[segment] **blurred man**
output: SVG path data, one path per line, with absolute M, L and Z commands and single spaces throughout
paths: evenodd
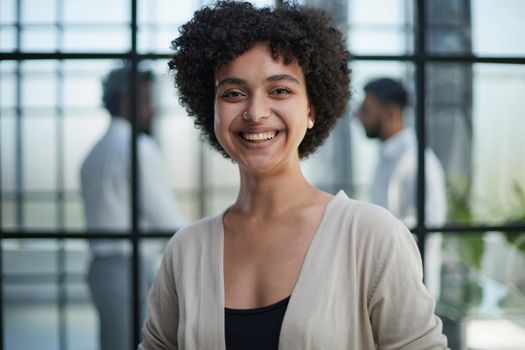
M 103 81 L 103 104 L 111 116 L 111 122 L 105 134 L 97 143 L 86 158 L 81 170 L 81 182 L 87 227 L 89 231 L 95 231 L 103 233 L 131 233 L 131 126 L 130 122 L 133 105 L 129 92 L 131 77 L 131 69 L 126 67 L 112 70 Z M 98 240 L 90 242 L 92 258 L 88 276 L 88 282 L 93 300 L 98 310 L 100 318 L 101 350 L 128 350 L 134 347 L 131 343 L 131 324 L 132 320 L 131 303 L 132 292 L 130 262 L 131 246 L 127 240 Z M 154 115 L 151 94 L 153 75 L 148 71 L 139 71 L 137 87 L 139 135 L 137 139 L 140 219 L 139 224 L 142 230 L 163 230 L 174 231 L 186 222 L 177 206 L 175 197 L 164 170 L 158 148 L 152 138 L 148 134 Z M 146 279 L 141 279 L 140 284 L 142 293 L 147 289 Z M 143 260 L 147 263 L 148 257 L 143 255 Z
M 417 140 L 413 130 L 404 126 L 403 112 L 408 102 L 408 95 L 401 83 L 389 78 L 381 78 L 370 82 L 364 86 L 365 97 L 357 113 L 357 117 L 361 122 L 368 138 L 381 140 L 381 147 L 377 167 L 371 187 L 371 201 L 386 208 L 399 218 L 404 221 L 407 226 L 414 227 L 417 222 Z M 444 172 L 441 164 L 432 150 L 428 148 L 425 151 L 425 165 L 426 225 L 439 226 L 445 223 L 447 207 Z M 440 282 L 441 244 L 441 236 L 436 234 L 427 238 L 425 272 L 427 286 L 434 297 L 438 297 Z

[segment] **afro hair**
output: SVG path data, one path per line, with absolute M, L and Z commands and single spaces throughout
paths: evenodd
M 220 1 L 215 4 L 195 12 L 194 17 L 180 28 L 180 36 L 172 41 L 172 47 L 175 51 L 169 64 L 170 69 L 175 75 L 175 84 L 178 89 L 180 101 L 190 115 L 195 118 L 195 126 L 200 129 L 211 145 L 228 158 L 229 157 L 219 143 L 214 132 L 214 122 L 215 74 L 220 68 L 259 43 L 267 43 L 274 58 L 282 57 L 286 65 L 296 59 L 304 74 L 308 97 L 316 113 L 316 123 L 314 128 L 308 130 L 299 147 L 299 158 L 305 158 L 316 150 L 325 140 L 339 117 L 343 116 L 350 97 L 350 70 L 348 66 L 350 55 L 346 48 L 344 37 L 332 22 L 330 16 L 321 10 L 286 3 L 281 7 L 274 9 L 268 7 L 258 8 L 247 2 Z

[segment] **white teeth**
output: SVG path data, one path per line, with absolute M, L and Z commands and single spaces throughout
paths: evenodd
M 271 131 L 267 132 L 255 133 L 242 132 L 241 134 L 244 139 L 250 141 L 266 141 L 274 138 L 276 134 L 276 131 Z

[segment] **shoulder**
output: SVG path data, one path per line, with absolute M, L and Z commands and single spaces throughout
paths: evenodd
M 222 221 L 222 214 L 214 216 L 206 217 L 192 223 L 182 228 L 174 234 L 166 245 L 165 254 L 185 254 L 190 251 L 201 250 L 206 246 L 209 246 L 211 240 L 219 238 Z
M 376 263 L 370 262 L 374 266 L 380 259 L 388 255 L 396 252 L 413 251 L 415 244 L 414 239 L 407 226 L 387 210 L 377 205 L 360 201 L 354 200 L 345 196 L 337 201 L 337 209 L 331 211 L 329 227 L 338 233 L 332 236 L 336 239 L 338 243 L 349 248 L 352 253 L 353 257 L 356 261 L 363 260 L 374 259 Z
M 405 225 L 386 209 L 380 206 L 370 203 L 351 199 L 344 195 L 336 204 L 340 209 L 338 215 L 343 222 L 343 226 L 361 235 L 372 236 L 378 238 L 390 235 L 395 234 L 401 230 L 408 230 Z

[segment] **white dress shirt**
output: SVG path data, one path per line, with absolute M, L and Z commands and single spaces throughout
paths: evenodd
M 396 216 L 401 219 L 410 227 L 415 226 L 417 219 L 417 141 L 412 129 L 404 129 L 382 143 L 377 167 L 372 186 L 372 202 L 388 209 Z M 426 225 L 440 226 L 445 222 L 447 209 L 444 174 L 443 169 L 437 157 L 431 149 L 427 149 L 425 153 L 426 187 Z
M 126 120 L 119 117 L 113 117 L 106 134 L 101 138 L 88 155 L 81 168 L 81 184 L 87 228 L 91 230 L 109 232 L 115 231 L 122 232 L 129 232 L 131 227 L 131 124 Z M 139 134 L 138 139 L 139 189 L 140 217 L 139 224 L 141 229 L 145 231 L 156 230 L 175 230 L 187 222 L 178 209 L 174 192 L 170 186 L 162 162 L 158 148 L 152 138 L 144 134 Z M 101 240 L 97 242 L 91 242 L 91 248 L 95 254 L 104 255 L 129 252 L 130 246 L 126 242 Z
M 372 202 L 386 208 L 410 227 L 414 227 L 417 222 L 417 141 L 413 129 L 404 129 L 382 143 L 377 167 L 372 186 Z M 446 219 L 447 207 L 444 171 L 440 162 L 435 154 L 431 149 L 427 148 L 425 152 L 425 173 L 426 180 L 425 224 L 431 226 L 439 226 L 444 224 Z M 441 262 L 441 246 L 442 238 L 440 234 L 431 234 L 427 239 L 425 246 L 426 250 L 425 279 L 428 289 L 435 298 L 439 297 Z

